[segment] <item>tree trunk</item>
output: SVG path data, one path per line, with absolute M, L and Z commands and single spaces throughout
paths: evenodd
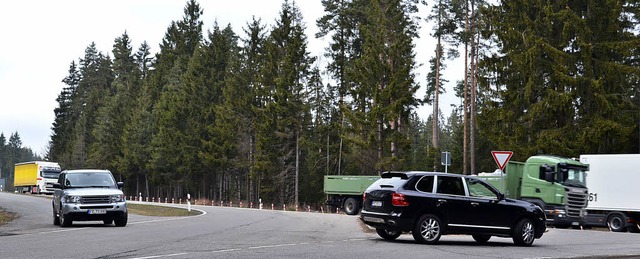
M 470 111 L 470 173 L 472 174 L 476 174 L 475 167 L 475 125 L 476 87 L 477 65 L 477 45 L 475 33 L 476 20 L 475 17 L 476 12 L 475 7 L 475 1 L 473 0 L 471 1 L 472 13 L 472 17 L 474 18 L 471 23 L 471 31 L 470 35 L 472 35 L 471 54 L 471 88 Z
M 468 109 L 468 97 L 469 75 L 469 64 L 468 60 L 469 50 L 469 45 L 468 41 L 465 41 L 465 56 L 464 67 L 465 71 L 464 75 L 463 104 L 463 150 L 462 154 L 463 158 L 463 175 L 469 175 L 468 166 L 468 126 L 468 118 L 469 114 Z M 465 31 L 469 31 L 469 6 L 467 1 L 465 13 Z

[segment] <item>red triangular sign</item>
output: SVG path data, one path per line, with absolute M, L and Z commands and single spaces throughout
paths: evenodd
M 511 151 L 491 151 L 492 155 L 499 168 L 503 171 L 507 163 L 513 154 L 513 152 Z

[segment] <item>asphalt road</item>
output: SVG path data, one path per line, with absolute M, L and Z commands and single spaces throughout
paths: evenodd
M 226 207 L 194 206 L 206 213 L 198 216 L 165 218 L 130 215 L 127 227 L 105 226 L 96 222 L 75 222 L 70 229 L 52 225 L 51 199 L 0 192 L 0 207 L 18 214 L 20 218 L 0 228 L 0 258 L 137 258 L 141 259 L 162 258 L 413 258 L 507 258 L 640 257 L 640 234 L 598 231 L 551 229 L 531 247 L 515 247 L 511 239 L 494 237 L 485 245 L 477 245 L 470 236 L 459 235 L 442 237 L 439 245 L 416 245 L 409 233 L 394 241 L 385 241 L 359 223 L 356 217 L 345 215 L 232 208 Z

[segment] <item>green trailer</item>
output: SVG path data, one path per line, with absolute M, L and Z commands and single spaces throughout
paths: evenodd
M 327 196 L 327 204 L 343 210 L 347 215 L 354 215 L 358 214 L 362 206 L 362 196 L 365 190 L 373 183 L 381 177 L 377 176 L 345 175 L 326 175 L 324 178 L 324 191 Z
M 526 162 L 520 162 L 510 161 L 506 166 L 504 174 L 498 173 L 481 173 L 479 177 L 489 182 L 505 194 L 509 198 L 532 202 L 545 210 L 548 223 L 560 227 L 566 227 L 572 225 L 582 225 L 585 219 L 588 194 L 585 181 L 588 165 L 579 162 L 572 159 L 547 155 L 531 156 Z

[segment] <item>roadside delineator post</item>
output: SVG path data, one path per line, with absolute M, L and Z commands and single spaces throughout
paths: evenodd
M 137 200 L 141 202 L 142 200 L 142 193 L 139 193 L 139 197 L 138 195 L 139 199 Z
M 187 195 L 187 200 L 188 210 L 190 213 L 191 209 L 190 196 L 189 192 Z
M 274 210 L 274 204 L 272 202 L 271 207 L 271 209 Z

